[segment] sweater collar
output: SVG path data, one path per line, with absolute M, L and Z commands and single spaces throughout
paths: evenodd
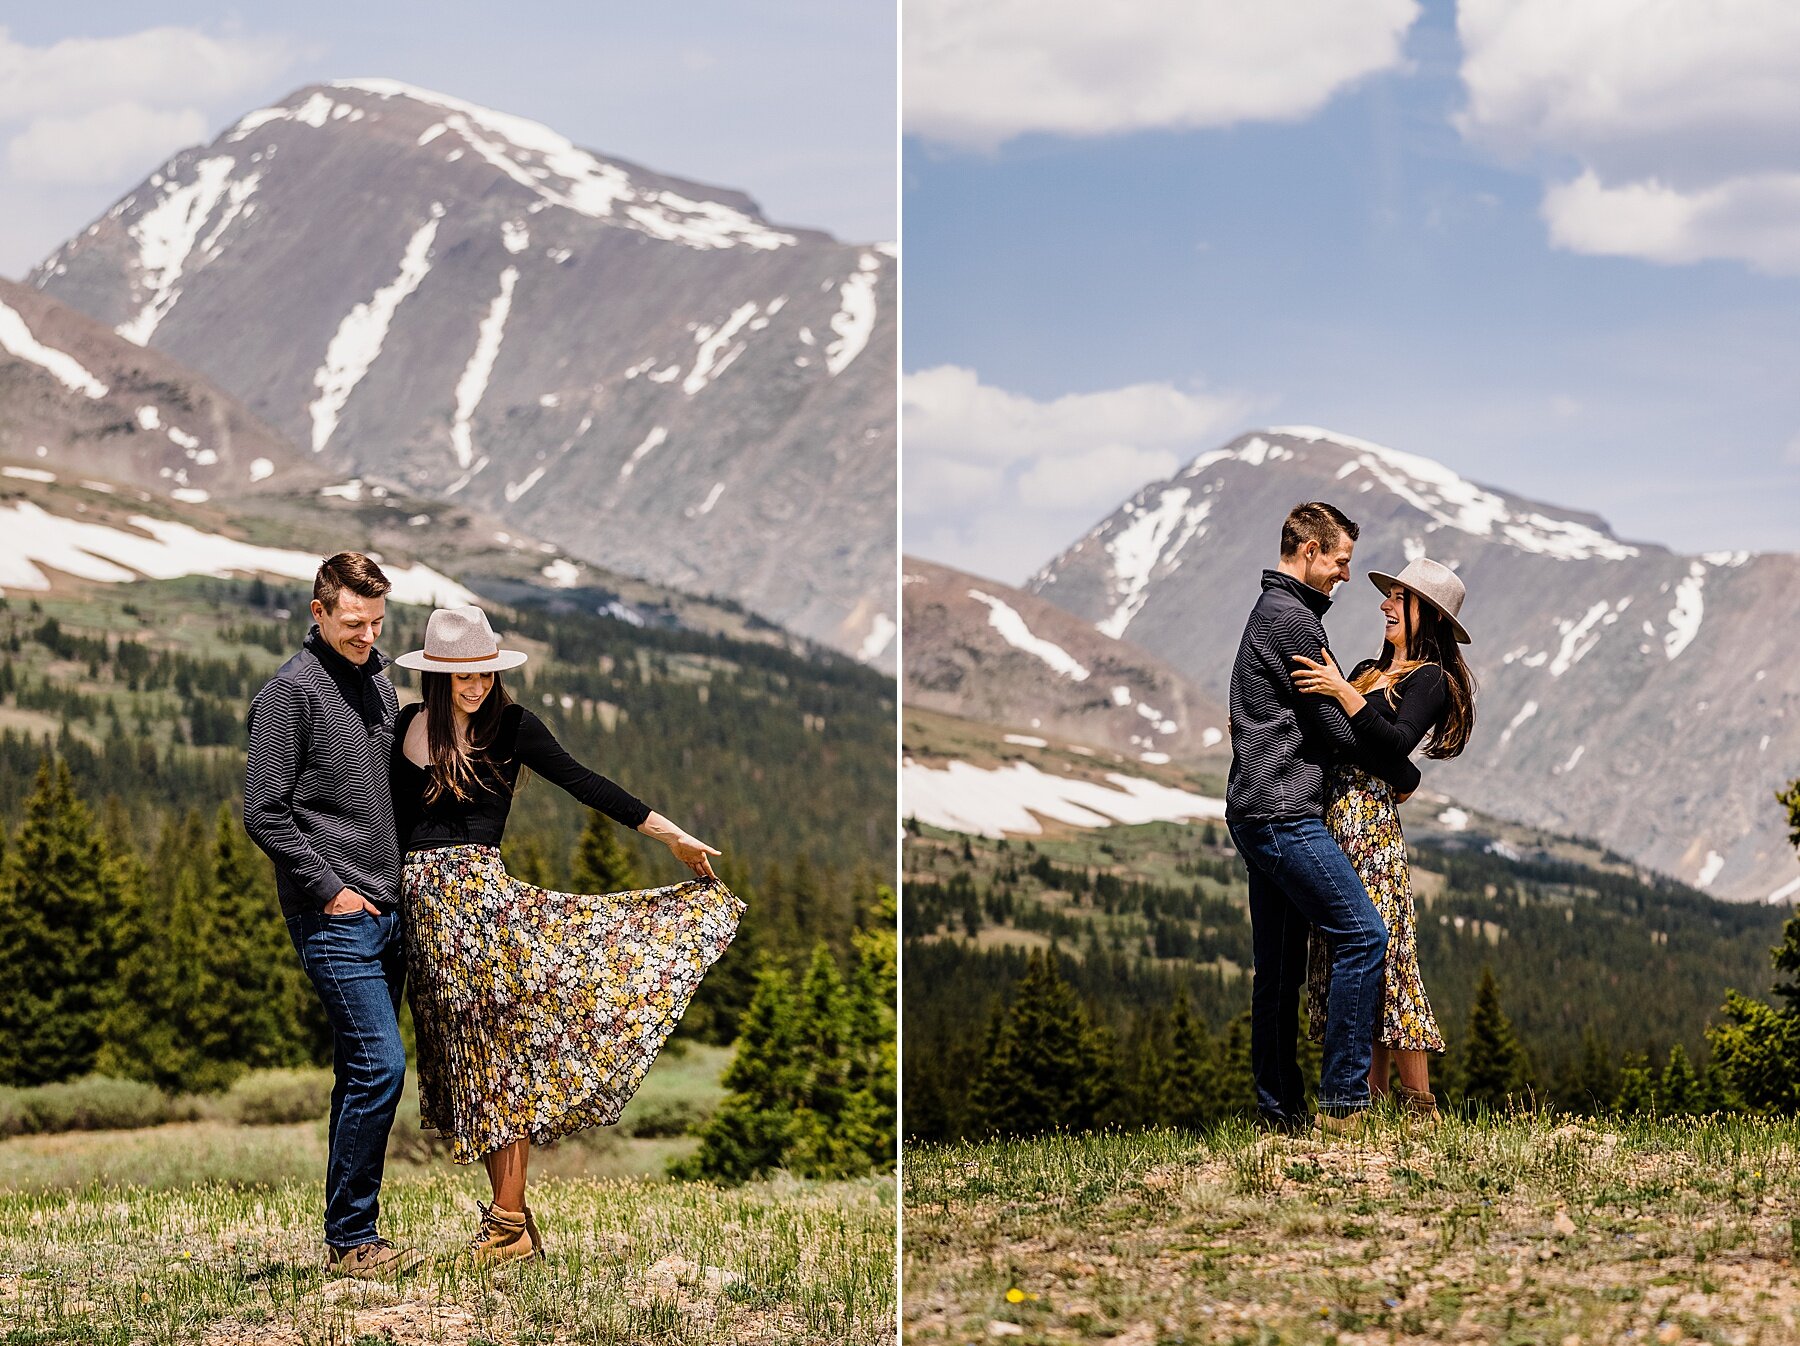
M 1323 617 L 1331 606 L 1332 600 L 1329 596 L 1277 569 L 1265 569 L 1262 573 L 1262 588 L 1265 592 L 1275 589 L 1285 590 L 1302 601 L 1316 616 Z
M 341 676 L 358 675 L 371 678 L 382 672 L 391 661 L 378 648 L 371 651 L 369 659 L 359 665 L 350 661 L 323 639 L 317 623 L 310 628 L 304 644 L 328 669 Z

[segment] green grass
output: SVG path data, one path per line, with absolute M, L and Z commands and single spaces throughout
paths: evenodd
M 1271 1138 L 1235 1122 L 1200 1135 L 1175 1132 L 1048 1137 L 1026 1142 L 909 1147 L 905 1163 L 907 1341 L 966 1342 L 1017 1326 L 1022 1344 L 1110 1338 L 1122 1343 L 1310 1343 L 1475 1341 L 1500 1343 L 1703 1342 L 1774 1345 L 1800 1336 L 1791 1284 L 1800 1243 L 1800 1125 L 1738 1117 L 1597 1125 L 1543 1117 L 1449 1119 L 1435 1132 L 1414 1131 L 1387 1117 L 1364 1142 Z
M 353 1285 L 321 1275 L 324 1119 L 259 1127 L 237 1124 L 221 1106 L 202 1120 L 124 1131 L 76 1131 L 0 1141 L 0 1346 L 226 1343 L 581 1343 L 892 1342 L 894 1315 L 894 1180 L 821 1183 L 780 1178 L 731 1190 L 669 1181 L 666 1164 L 698 1144 L 692 1137 L 658 1134 L 672 1117 L 708 1114 L 718 1103 L 727 1049 L 693 1045 L 658 1061 L 617 1127 L 586 1132 L 532 1155 L 530 1200 L 549 1243 L 549 1259 L 483 1277 L 455 1261 L 488 1191 L 480 1166 L 457 1167 L 405 1129 L 416 1114 L 402 1108 L 383 1185 L 383 1233 L 428 1252 L 432 1261 L 397 1287 Z

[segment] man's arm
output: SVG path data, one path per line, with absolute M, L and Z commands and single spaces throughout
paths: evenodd
M 306 730 L 304 697 L 290 683 L 278 680 L 265 685 L 253 701 L 249 718 L 249 745 L 244 797 L 244 825 L 248 835 L 309 897 L 321 909 L 346 886 L 297 827 L 293 814 L 293 795 L 300 768 Z
M 1354 757 L 1358 750 L 1358 741 L 1349 719 L 1334 699 L 1318 694 L 1303 694 L 1293 687 L 1291 676 L 1297 655 L 1317 660 L 1325 644 L 1323 628 L 1299 611 L 1285 613 L 1271 625 L 1270 640 L 1279 669 L 1278 694 L 1291 699 L 1304 738 L 1311 742 L 1325 744 L 1339 757 Z

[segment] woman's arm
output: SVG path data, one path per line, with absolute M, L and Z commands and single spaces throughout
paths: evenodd
M 685 865 L 701 877 L 716 878 L 709 858 L 722 853 L 697 839 L 609 779 L 579 764 L 560 744 L 536 715 L 522 708 L 515 752 L 518 760 L 583 803 L 617 821 L 663 843 Z
M 515 748 L 517 760 L 585 805 L 630 828 L 639 829 L 652 814 L 649 806 L 609 779 L 594 772 L 577 761 L 564 749 L 538 717 L 529 710 L 523 708 Z

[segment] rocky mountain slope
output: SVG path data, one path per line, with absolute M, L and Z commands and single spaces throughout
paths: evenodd
M 32 273 L 33 286 L 205 374 L 298 447 L 277 471 L 310 463 L 338 480 L 354 475 L 412 495 L 471 506 L 591 562 L 698 593 L 726 595 L 788 628 L 874 661 L 891 661 L 895 420 L 894 262 L 888 250 L 770 224 L 744 195 L 682 181 L 580 149 L 546 126 L 387 80 L 358 80 L 308 88 L 242 118 L 209 145 L 182 151 Z
M 1043 744 L 1049 738 L 1111 749 L 1131 759 L 1153 763 L 1195 759 L 1211 750 L 1222 751 L 1227 717 L 1221 706 L 1157 657 L 1104 634 L 1039 597 L 918 558 L 907 557 L 902 569 L 906 704 L 1012 729 L 1018 742 Z
M 291 446 L 234 399 L 166 354 L 133 345 L 102 324 L 27 286 L 0 280 L 0 458 L 113 483 L 128 483 L 179 502 L 200 503 L 214 494 L 234 494 L 322 482 L 315 464 L 295 461 Z M 282 482 L 275 482 L 278 461 L 284 469 Z
M 1148 485 L 1033 577 L 1027 588 L 1066 610 L 1169 661 L 1215 697 L 1225 699 L 1236 640 L 1258 590 L 1260 571 L 1276 562 L 1280 521 L 1299 500 L 1329 499 L 1361 525 L 1352 579 L 1326 621 L 1334 648 L 1346 663 L 1380 648 L 1379 596 L 1364 578 L 1371 567 L 1395 572 L 1413 555 L 1428 554 L 1455 567 L 1470 589 L 1462 619 L 1477 641 L 1467 652 L 1481 684 L 1477 735 L 1463 758 L 1425 765 L 1426 786 L 1491 813 L 1587 837 L 1717 896 L 1743 900 L 1800 898 L 1800 874 L 1771 792 L 1800 772 L 1800 667 L 1792 658 L 1800 622 L 1800 556 L 1736 553 L 1693 557 L 1616 537 L 1601 519 L 1469 482 L 1432 460 L 1319 429 L 1292 427 L 1249 434 L 1199 456 L 1171 478 Z

